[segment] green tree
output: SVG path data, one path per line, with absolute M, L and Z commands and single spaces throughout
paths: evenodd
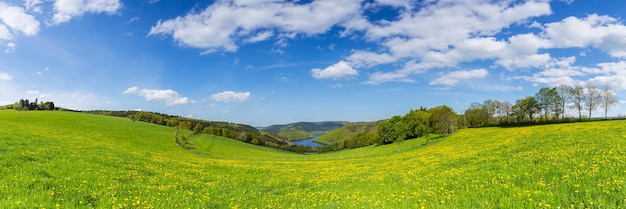
M 450 107 L 443 105 L 444 106 L 439 106 L 432 108 L 428 110 L 431 115 L 431 128 L 436 132 L 445 136 L 453 133 L 455 128 L 456 114 Z
M 475 102 L 473 102 L 470 106 L 464 113 L 465 122 L 468 127 L 473 127 L 484 126 L 488 125 L 489 118 L 489 114 L 486 107 L 483 105 L 479 103 Z
M 192 123 L 189 121 L 181 121 L 178 126 L 180 128 L 186 130 L 192 130 Z
M 24 108 L 23 104 L 21 102 L 17 102 L 13 105 L 13 109 L 18 111 L 18 114 L 21 114 L 21 112 Z
M 381 122 L 379 125 L 377 133 L 378 133 L 378 137 L 379 139 L 377 141 L 382 144 L 388 144 L 392 143 L 402 137 L 403 138 L 407 137 L 406 136 L 406 132 L 404 131 L 408 131 L 408 128 L 406 128 L 406 125 L 395 125 L 398 123 L 402 123 L 402 117 L 398 116 L 393 116 L 393 117 L 386 121 Z
M 529 122 L 533 122 L 533 116 L 540 111 L 540 107 L 535 97 L 529 96 L 522 99 L 518 99 L 514 107 L 517 110 L 515 111 L 519 118 L 521 117 L 522 121 L 526 121 L 526 119 L 529 119 Z
M 199 123 L 197 123 L 193 129 L 193 132 L 196 134 L 201 133 L 203 129 L 202 125 Z
M 535 96 L 536 101 L 539 106 L 540 110 L 543 110 L 543 113 L 544 121 L 548 121 L 549 114 L 552 113 L 556 112 L 556 114 L 560 114 L 561 111 L 558 109 L 560 106 L 558 102 L 560 101 L 558 93 L 556 87 L 552 88 L 546 87 L 542 87 L 539 91 Z
M 393 126 L 395 133 L 397 134 L 395 140 L 394 138 L 393 142 L 401 142 L 405 140 L 409 134 L 407 133 L 410 131 L 408 127 L 403 120 L 398 120 L 400 121 L 396 121 Z

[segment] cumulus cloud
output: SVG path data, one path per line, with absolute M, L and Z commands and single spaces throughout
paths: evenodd
M 322 69 L 316 68 L 311 70 L 311 72 L 312 76 L 316 79 L 337 79 L 355 76 L 359 75 L 358 74 L 358 72 L 350 66 L 347 62 L 343 61 L 341 61 L 337 63 L 324 69 Z
M 13 78 L 12 76 L 7 73 L 3 72 L 0 72 L 0 81 L 5 81 L 12 80 Z
M 615 57 L 626 58 L 626 33 L 626 26 L 616 19 L 608 16 L 602 16 L 595 14 L 591 14 L 584 18 L 568 17 L 558 22 L 545 24 L 545 32 L 543 35 L 551 41 L 555 47 L 562 48 L 568 48 L 575 47 L 579 48 L 586 47 L 594 47 L 602 50 Z
M 165 102 L 165 104 L 169 106 L 185 104 L 192 103 L 196 101 L 191 100 L 187 97 L 181 97 L 178 92 L 170 89 L 163 90 L 157 89 L 141 89 L 137 87 L 130 87 L 122 93 L 125 94 L 135 94 L 144 97 L 146 101 L 160 101 Z
M 459 81 L 463 80 L 472 79 L 478 79 L 486 77 L 488 75 L 488 71 L 484 69 L 474 69 L 476 70 L 464 71 L 455 71 L 447 73 L 436 79 L 430 82 L 429 85 L 439 85 L 452 86 L 456 85 Z
M 122 3 L 118 0 L 55 0 L 53 8 L 55 12 L 52 18 L 55 25 L 70 21 L 72 18 L 80 16 L 86 13 L 105 13 L 112 14 L 116 12 L 122 8 Z
M 391 63 L 396 61 L 396 58 L 388 54 L 384 53 L 380 54 L 366 51 L 356 51 L 347 58 L 347 62 L 348 61 L 352 63 L 355 63 L 355 67 L 367 67 L 378 66 L 376 65 Z
M 588 81 L 594 83 L 608 85 L 614 88 L 618 91 L 626 90 L 626 61 L 617 62 L 601 63 L 597 64 L 597 69 L 595 69 L 596 75 Z
M 151 28 L 149 35 L 171 35 L 174 40 L 185 46 L 204 49 L 208 52 L 214 52 L 219 50 L 230 51 L 236 51 L 243 40 L 250 42 L 268 39 L 274 31 L 292 38 L 297 34 L 312 35 L 326 32 L 332 27 L 339 24 L 348 22 L 353 19 L 361 17 L 360 12 L 361 2 L 352 0 L 319 0 L 304 4 L 280 1 L 255 1 L 233 0 L 219 0 L 200 12 L 191 11 L 186 15 L 167 20 L 161 20 Z
M 15 52 L 16 44 L 12 42 L 8 42 L 10 43 L 7 43 L 5 53 L 11 53 Z
M 595 14 L 578 17 L 568 17 L 551 22 L 540 22 L 546 19 L 537 17 L 552 15 L 551 1 L 539 0 L 515 1 L 489 1 L 483 0 L 449 1 L 440 0 L 426 1 L 378 0 L 364 2 L 348 0 L 322 0 L 299 2 L 247 0 L 218 0 L 204 8 L 198 8 L 175 18 L 158 21 L 150 30 L 149 36 L 168 36 L 183 46 L 202 49 L 206 53 L 226 51 L 235 52 L 243 45 L 263 41 L 272 41 L 278 48 L 271 51 L 282 53 L 289 40 L 333 32 L 341 38 L 349 37 L 364 42 L 365 48 L 356 48 L 341 61 L 329 67 L 311 69 L 311 76 L 317 79 L 338 79 L 356 76 L 363 72 L 361 68 L 375 69 L 363 83 L 368 84 L 378 84 L 388 82 L 415 82 L 415 75 L 434 70 L 464 67 L 459 65 L 478 63 L 489 65 L 489 69 L 503 68 L 511 72 L 531 72 L 530 75 L 511 78 L 540 84 L 565 83 L 574 83 L 581 79 L 592 79 L 602 82 L 618 82 L 623 74 L 616 73 L 600 74 L 587 71 L 603 71 L 602 67 L 575 67 L 573 63 L 559 64 L 571 59 L 560 53 L 553 53 L 552 49 L 583 49 L 593 48 L 619 59 L 626 59 L 626 27 L 620 18 Z M 452 86 L 464 79 L 453 76 L 489 74 L 487 69 L 449 72 L 430 82 L 434 85 Z M 377 13 L 382 7 L 395 10 L 395 16 L 376 20 L 365 18 L 364 14 Z M 522 34 L 517 33 L 517 28 L 530 29 Z M 0 24 L 0 38 L 3 33 Z M 571 0 L 561 0 L 571 4 Z
M 39 28 L 40 24 L 34 16 L 27 14 L 23 8 L 16 6 L 8 5 L 0 1 L 0 19 L 2 23 L 0 23 L 0 38 L 7 40 L 12 38 L 11 34 L 7 28 L 7 26 L 14 31 L 18 31 L 27 36 L 31 36 L 35 35 L 39 32 Z
M 239 92 L 229 91 L 225 91 L 223 92 L 222 92 L 211 95 L 211 99 L 215 101 L 228 103 L 231 102 L 242 102 L 247 101 L 250 97 L 250 92 Z
M 404 62 L 404 68 L 391 72 L 378 72 L 371 74 L 370 80 L 364 83 L 375 84 L 392 81 L 411 81 L 409 75 L 422 73 L 432 68 L 453 67 L 463 62 L 470 62 L 475 60 L 498 59 L 507 54 L 512 57 L 517 54 L 509 52 L 509 43 L 504 40 L 496 40 L 495 35 L 514 24 L 522 24 L 530 20 L 530 18 L 551 14 L 550 2 L 542 1 L 529 1 L 521 3 L 504 3 L 494 4 L 488 1 L 432 1 L 415 8 L 402 10 L 397 20 L 373 22 L 371 26 L 366 30 L 366 39 L 381 44 L 382 49 L 365 53 L 359 50 L 347 58 L 356 66 L 372 67 L 381 64 Z M 509 61 L 508 65 L 528 65 L 524 63 L 538 62 L 538 58 L 531 53 L 525 53 L 529 56 L 527 62 L 519 63 Z M 387 4 L 399 6 L 401 2 L 393 1 L 382 1 Z

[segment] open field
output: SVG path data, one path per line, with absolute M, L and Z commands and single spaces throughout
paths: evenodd
M 79 113 L 46 111 L 0 111 L 0 208 L 290 208 L 558 208 L 626 208 L 626 121 L 613 121 L 507 128 L 464 129 L 447 138 L 439 139 L 426 146 L 417 146 L 422 139 L 405 141 L 399 145 L 368 147 L 321 155 L 301 155 L 206 135 L 197 136 L 191 142 L 197 151 L 191 152 L 180 148 L 174 142 L 174 129 L 140 122 L 133 122 L 129 119 Z

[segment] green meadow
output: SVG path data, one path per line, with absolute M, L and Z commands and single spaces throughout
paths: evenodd
M 189 142 L 192 150 L 181 149 L 174 141 L 175 129 L 122 118 L 61 111 L 12 111 L 0 111 L 0 208 L 626 208 L 626 121 L 609 121 L 503 128 L 463 129 L 448 137 L 436 139 L 425 145 L 425 138 L 407 140 L 401 143 L 382 146 L 373 146 L 319 155 L 302 155 L 209 135 L 198 135 Z

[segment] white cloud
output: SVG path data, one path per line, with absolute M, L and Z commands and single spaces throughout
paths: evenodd
M 294 38 L 296 34 L 312 35 L 326 32 L 332 27 L 355 18 L 360 18 L 361 2 L 352 0 L 320 0 L 305 4 L 299 4 L 290 2 L 276 1 L 221 0 L 216 2 L 199 12 L 192 11 L 186 15 L 167 20 L 161 20 L 151 28 L 149 35 L 171 35 L 174 40 L 185 46 L 204 49 L 206 53 L 221 51 L 236 51 L 243 40 L 252 40 L 264 38 L 269 38 L 269 31 L 275 30 L 276 33 L 283 33 Z M 257 34 L 258 30 L 265 31 Z
M 122 3 L 118 0 L 55 0 L 54 5 L 54 9 L 55 13 L 52 18 L 53 18 L 53 24 L 58 24 L 66 22 L 71 20 L 72 18 L 80 16 L 86 13 L 105 13 L 112 14 L 116 12 L 122 8 Z
M 412 79 L 408 78 L 408 74 L 406 73 L 390 72 L 376 72 L 371 75 L 370 76 L 368 81 L 364 82 L 364 84 L 369 84 L 376 85 L 381 83 L 390 82 L 408 82 L 406 83 L 414 82 Z
M 598 64 L 598 69 L 596 74 L 599 74 L 589 80 L 590 82 L 604 85 L 608 85 L 614 88 L 618 91 L 626 90 L 626 61 L 619 61 L 621 62 L 602 63 Z
M 0 1 L 0 20 L 7 26 L 14 30 L 22 33 L 27 36 L 31 36 L 36 35 L 39 31 L 39 27 L 40 23 L 33 16 L 26 13 L 23 8 L 15 6 L 11 6 L 4 3 Z M 4 29 L 0 29 L 0 38 L 4 38 L 6 35 Z
M 543 35 L 551 41 L 555 47 L 562 48 L 574 48 L 594 47 L 602 50 L 615 57 L 626 58 L 626 39 L 623 38 L 626 36 L 626 26 L 616 19 L 608 16 L 602 16 L 595 14 L 591 14 L 584 18 L 568 17 L 559 22 L 545 24 L 545 31 Z
M 258 33 L 254 36 L 246 40 L 246 42 L 251 43 L 253 43 L 268 40 L 273 34 L 273 32 L 271 31 L 263 31 Z
M 11 40 L 13 36 L 9 30 L 7 26 L 0 23 L 0 40 Z
M 243 102 L 248 100 L 250 96 L 250 92 L 239 92 L 229 91 L 225 91 L 223 92 L 222 92 L 211 95 L 211 99 L 215 101 L 228 103 L 229 102 Z
M 588 73 L 583 72 L 582 68 L 577 66 L 573 66 L 577 58 L 572 56 L 573 57 L 557 58 L 553 58 L 548 61 L 542 65 L 544 69 L 530 76 L 520 76 L 515 79 L 523 79 L 530 82 L 546 84 L 550 86 L 557 86 L 561 84 L 566 84 L 573 85 L 578 82 L 573 77 L 583 76 Z
M 386 5 L 398 7 L 405 7 L 409 6 L 409 5 L 408 1 L 404 0 L 377 0 L 376 2 L 383 5 Z
M 13 78 L 12 76 L 7 73 L 3 72 L 0 72 L 0 81 L 5 81 L 12 80 Z
M 36 13 L 40 13 L 42 12 L 40 4 L 44 2 L 41 0 L 25 0 L 24 2 L 24 6 L 26 10 L 35 12 Z
M 11 53 L 15 52 L 16 44 L 12 42 L 10 42 L 6 44 L 7 50 L 6 48 L 5 53 Z
M 500 65 L 507 69 L 512 70 L 522 68 L 540 67 L 552 59 L 549 53 L 537 54 L 538 50 L 551 47 L 552 43 L 548 40 L 537 36 L 533 34 L 520 34 L 509 37 L 507 46 L 505 51 L 500 54 L 496 64 Z
M 311 72 L 312 76 L 316 79 L 337 79 L 355 76 L 359 75 L 358 74 L 358 72 L 350 66 L 347 62 L 343 61 L 341 61 L 337 63 L 324 69 L 322 69 L 316 68 L 311 70 Z
M 474 69 L 476 70 L 464 71 L 455 71 L 447 73 L 436 79 L 430 82 L 429 85 L 440 85 L 453 86 L 457 83 L 462 80 L 473 79 L 478 79 L 486 77 L 488 75 L 488 71 L 484 69 Z
M 128 24 L 135 22 L 140 20 L 140 17 L 135 17 L 137 16 L 130 18 L 127 23 Z
M 507 58 L 503 63 L 509 66 L 533 66 L 545 61 L 545 56 L 535 56 L 536 50 L 530 49 L 524 49 L 533 53 L 524 52 L 525 60 L 519 61 L 508 58 L 520 54 L 512 52 L 508 42 L 493 38 L 504 29 L 514 24 L 523 24 L 531 18 L 551 14 L 550 2 L 542 1 L 529 1 L 522 3 L 514 3 L 510 1 L 495 3 L 488 1 L 470 0 L 468 1 L 432 1 L 420 4 L 419 9 L 403 9 L 397 20 L 374 22 L 366 31 L 366 38 L 371 41 L 381 43 L 382 50 L 368 54 L 361 51 L 353 52 L 354 57 L 370 57 L 376 59 L 351 59 L 355 66 L 362 66 L 371 67 L 381 64 L 405 62 L 405 67 L 394 72 L 376 72 L 370 76 L 370 80 L 364 83 L 374 84 L 391 81 L 411 81 L 409 75 L 422 73 L 432 68 L 453 67 L 460 63 L 478 60 Z M 400 2 L 391 1 L 387 4 L 400 5 Z
M 367 67 L 378 66 L 376 65 L 391 63 L 396 61 L 396 58 L 388 54 L 383 53 L 383 54 L 374 53 L 365 51 L 356 51 L 347 58 L 347 61 L 354 64 L 355 67 Z
M 176 105 L 186 104 L 196 102 L 193 100 L 191 100 L 187 97 L 181 97 L 176 91 L 168 89 L 167 90 L 151 89 L 141 89 L 137 87 L 130 87 L 122 93 L 125 94 L 135 94 L 144 97 L 146 101 L 161 101 L 165 102 L 165 104 L 169 106 Z

